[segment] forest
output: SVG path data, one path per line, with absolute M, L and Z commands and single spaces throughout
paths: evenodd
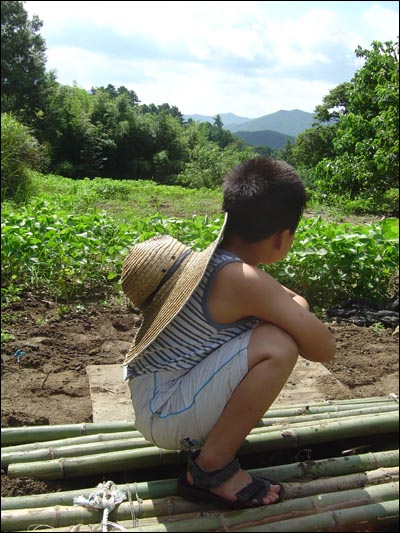
M 98 177 L 122 180 L 152 180 L 157 183 L 195 188 L 218 188 L 226 171 L 239 162 L 259 154 L 282 159 L 293 165 L 303 177 L 313 201 L 333 205 L 339 205 L 351 212 L 398 216 L 398 79 L 398 42 L 372 42 L 369 49 L 356 48 L 354 54 L 364 62 L 350 82 L 343 82 L 329 92 L 315 110 L 315 123 L 280 150 L 264 146 L 250 146 L 224 127 L 220 115 L 215 116 L 213 123 L 199 123 L 184 119 L 179 109 L 169 103 L 144 105 L 134 90 L 121 86 L 92 87 L 89 91 L 74 85 L 59 84 L 55 72 L 46 70 L 46 43 L 40 33 L 42 23 L 36 15 L 30 21 L 22 1 L 2 1 L 1 23 L 2 41 L 1 74 L 2 176 L 1 187 L 2 197 L 22 200 L 29 196 L 31 170 L 77 179 Z

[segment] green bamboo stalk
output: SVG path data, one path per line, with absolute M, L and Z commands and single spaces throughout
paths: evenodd
M 118 432 L 102 433 L 77 437 L 73 437 L 61 439 L 35 442 L 12 446 L 2 447 L 1 452 L 3 458 L 3 454 L 64 446 L 71 446 L 96 442 L 103 442 L 111 440 L 127 439 L 144 437 L 139 431 L 120 431 Z M 319 420 L 339 418 L 351 416 L 358 416 L 383 412 L 393 412 L 398 410 L 397 405 L 389 405 L 354 410 L 350 409 L 343 411 L 336 411 L 320 413 L 312 415 L 300 415 L 288 417 L 266 418 L 261 419 L 252 432 L 261 431 L 257 428 L 277 427 L 281 425 L 285 425 Z M 13 461 L 8 461 L 5 465 Z
M 369 487 L 367 503 L 371 503 L 370 498 L 393 499 L 398 495 L 398 483 L 389 483 L 389 478 L 399 472 L 397 467 L 393 473 L 387 470 L 381 469 L 368 473 L 366 480 L 360 475 L 343 476 L 318 480 L 304 484 L 285 484 L 286 499 L 293 501 L 293 507 L 297 509 L 295 498 L 303 498 L 323 494 L 328 498 L 327 493 L 341 491 L 351 491 L 353 504 L 358 493 L 354 490 L 369 484 L 377 484 L 381 482 L 380 488 L 375 490 Z M 30 508 L 2 512 L 2 530 L 13 531 L 44 523 L 52 527 L 57 527 L 76 524 L 89 524 L 99 516 L 79 507 L 57 506 L 53 507 L 36 508 L 34 513 Z M 161 499 L 145 500 L 140 502 L 122 503 L 115 512 L 111 515 L 110 519 L 119 521 L 130 519 L 132 515 L 144 518 L 204 512 L 216 507 L 209 504 L 200 504 L 186 501 L 177 497 L 169 496 Z M 273 516 L 268 512 L 268 517 Z M 340 502 L 344 496 L 340 496 Z M 357 499 L 357 505 L 361 504 Z
M 155 447 L 152 443 L 146 440 L 142 437 L 137 438 L 114 440 L 84 444 L 55 447 L 25 451 L 1 453 L 1 467 L 6 468 L 9 464 L 39 461 L 44 461 L 50 459 L 83 456 L 99 453 L 105 453 L 122 450 L 143 448 L 148 447 Z
M 326 411 L 320 413 L 281 417 L 263 418 L 257 423 L 256 428 L 259 427 L 283 424 L 290 424 L 296 422 L 302 422 L 319 420 L 352 416 L 358 416 L 377 413 L 398 411 L 398 405 L 392 404 L 383 404 L 382 406 L 353 409 Z
M 135 430 L 135 431 L 114 432 L 106 433 L 101 433 L 90 435 L 53 440 L 29 443 L 25 444 L 3 447 L 1 448 L 1 452 L 5 453 L 23 451 L 28 451 L 47 448 L 51 447 L 64 446 L 93 443 L 94 442 L 101 442 L 113 440 L 139 438 L 144 436 L 139 431 Z
M 1 428 L 1 442 L 2 446 L 8 446 L 27 443 L 36 442 L 87 435 L 120 431 L 134 431 L 136 428 L 132 422 L 122 421 L 117 422 L 101 423 L 67 424 L 61 425 L 26 426 L 9 428 Z M 330 410 L 351 408 L 361 408 L 366 406 L 366 404 L 379 404 L 386 403 L 388 404 L 399 403 L 394 399 L 386 395 L 385 397 L 375 397 L 358 399 L 342 400 L 330 400 L 305 404 L 292 405 L 289 407 L 280 407 L 272 408 L 266 413 L 264 417 L 282 417 L 303 414 L 310 414 L 320 412 L 320 408 Z
M 350 412 L 344 412 L 345 416 L 329 416 L 325 413 L 321 415 L 311 415 L 319 417 L 315 419 L 303 420 L 308 417 L 296 417 L 285 419 L 284 418 L 282 423 L 256 427 L 252 429 L 249 435 L 257 435 L 270 433 L 276 431 L 284 432 L 284 431 L 293 429 L 319 426 L 323 427 L 327 424 L 339 423 L 343 421 L 350 425 L 353 423 L 361 424 L 363 422 L 367 424 L 373 419 L 378 422 L 380 416 L 391 414 L 394 418 L 398 417 L 398 410 L 394 409 L 387 412 L 366 413 L 362 414 L 354 415 Z M 342 414 L 340 413 L 335 413 L 335 415 Z M 279 418 L 278 420 L 283 420 Z
M 105 474 L 121 471 L 132 468 L 146 468 L 164 465 L 182 465 L 186 463 L 187 454 L 181 451 L 161 449 L 154 447 L 142 448 L 113 452 L 94 454 L 87 456 L 72 457 L 43 461 L 10 464 L 8 468 L 8 475 L 10 478 L 21 477 L 34 477 L 45 480 L 51 480 L 88 475 Z
M 245 441 L 240 448 L 240 453 L 255 453 L 281 449 L 294 448 L 306 445 L 334 441 L 347 438 L 398 432 L 399 420 L 399 415 L 396 411 L 395 413 L 385 413 L 353 418 L 346 418 L 336 421 L 321 421 L 310 426 L 306 425 L 299 427 L 288 427 L 281 431 L 272 431 L 267 433 L 253 434 L 249 434 Z
M 40 508 L 12 510 L 2 512 L 1 523 L 2 531 L 27 531 L 33 527 L 41 524 L 45 524 L 50 527 L 56 527 L 71 526 L 75 524 L 86 524 L 99 523 L 101 515 L 99 511 L 89 509 L 79 506 L 57 506 Z M 168 497 L 160 500 L 147 500 L 140 503 L 136 502 L 120 504 L 117 510 L 110 514 L 110 520 L 121 520 L 122 517 L 127 520 L 133 516 L 150 517 L 168 515 L 172 508 L 174 513 L 178 515 L 193 512 L 204 512 L 208 510 L 210 506 L 206 504 L 198 504 L 184 500 L 178 497 Z
M 272 408 L 265 413 L 262 418 L 272 418 L 293 416 L 297 416 L 330 412 L 337 412 L 356 409 L 360 409 L 368 407 L 374 407 L 387 405 L 398 406 L 398 402 L 388 399 L 378 402 L 365 402 L 361 400 L 353 401 L 352 403 L 342 404 L 324 403 L 326 404 L 314 404 L 299 406 L 298 407 L 294 406 L 277 408 Z
M 154 444 L 148 441 L 138 432 L 125 432 L 130 434 L 134 433 L 139 436 L 132 439 L 127 438 L 119 439 L 112 439 L 105 441 L 73 445 L 77 438 L 53 441 L 47 441 L 48 447 L 44 448 L 42 445 L 39 449 L 22 449 L 22 451 L 15 451 L 15 447 L 9 447 L 1 449 L 1 467 L 6 468 L 11 464 L 46 460 L 51 459 L 82 456 L 98 453 L 105 453 L 127 449 L 135 449 L 143 447 L 155 447 Z M 314 426 L 316 422 L 314 420 L 303 422 L 297 421 L 298 419 L 294 418 L 292 423 L 254 428 L 251 432 L 249 436 L 258 435 L 264 439 L 267 439 L 267 433 L 276 432 L 283 432 L 289 429 L 304 428 L 308 426 Z M 324 418 L 317 422 L 322 427 L 325 422 L 331 423 L 341 419 L 331 418 L 326 419 Z M 358 415 L 355 422 L 360 423 L 366 415 Z M 57 442 L 61 443 L 61 446 L 51 445 Z M 346 417 L 349 424 L 352 418 Z M 72 444 L 63 445 L 66 441 Z M 110 436 L 117 434 L 108 434 Z
M 253 474 L 263 476 L 284 482 L 288 482 L 301 479 L 303 482 L 324 477 L 342 476 L 384 468 L 399 467 L 399 450 L 391 450 L 383 452 L 373 452 L 345 457 L 335 457 L 314 461 L 308 461 L 248 470 Z
M 231 511 L 219 510 L 215 512 L 205 513 L 200 509 L 194 513 L 182 515 L 177 514 L 155 518 L 147 518 L 125 521 L 119 518 L 122 514 L 120 509 L 109 517 L 116 516 L 118 523 L 129 531 L 137 531 L 142 533 L 161 532 L 174 532 L 178 533 L 189 532 L 219 531 L 223 530 L 230 531 L 236 530 L 243 531 L 329 531 L 333 529 L 304 529 L 305 525 L 313 524 L 313 528 L 326 522 L 326 514 L 344 524 L 356 523 L 362 518 L 374 521 L 383 517 L 395 520 L 397 511 L 394 505 L 386 503 L 395 501 L 398 496 L 398 484 L 386 484 L 376 486 L 308 497 L 285 501 L 272 505 L 238 511 Z M 24 521 L 18 521 L 18 517 L 8 517 L 5 531 L 16 531 L 18 526 L 30 526 Z M 51 531 L 68 531 L 57 527 Z M 80 526 L 80 531 L 85 531 L 85 527 Z M 87 526 L 94 527 L 95 522 Z M 339 531 L 348 531 L 348 529 L 339 529 Z M 303 520 L 310 517 L 314 520 Z M 292 529 L 287 528 L 291 525 Z
M 360 416 L 384 412 L 398 412 L 397 406 L 390 405 L 388 406 L 362 409 L 358 410 L 348 410 L 341 412 L 329 412 L 312 415 L 302 415 L 286 418 L 261 419 L 260 423 L 254 428 L 251 433 L 257 433 L 270 430 L 266 428 L 272 428 L 272 430 L 278 430 L 289 425 L 308 423 L 309 426 L 313 421 L 322 420 L 333 420 L 339 418 L 354 416 Z M 64 439 L 51 440 L 12 446 L 2 447 L 1 452 L 4 456 L 9 453 L 22 452 L 29 452 L 35 450 L 71 446 L 96 442 L 103 442 L 113 440 L 139 438 L 143 439 L 143 435 L 138 431 L 127 431 L 123 432 L 103 433 L 78 437 L 72 437 Z
M 399 478 L 399 466 L 388 468 L 381 468 L 370 471 L 360 472 L 353 474 L 343 475 L 339 477 L 326 477 L 311 481 L 306 482 L 288 483 L 285 484 L 285 494 L 288 499 L 299 498 L 307 496 L 311 496 L 317 494 L 360 488 L 373 485 L 392 482 L 398 482 Z
M 346 457 L 342 457 L 287 464 L 259 469 L 252 469 L 248 472 L 285 482 L 301 479 L 305 481 L 325 477 L 340 476 L 384 468 L 391 468 L 399 465 L 399 450 L 391 450 L 380 452 L 372 452 Z M 73 499 L 78 496 L 88 497 L 94 488 L 25 496 L 5 497 L 1 499 L 1 509 L 5 510 L 62 505 L 72 505 Z M 119 490 L 132 494 L 132 499 L 137 497 L 144 500 L 162 498 L 172 495 L 177 495 L 176 478 L 152 481 L 116 485 Z
M 184 452 L 172 450 L 166 450 L 152 446 L 152 447 L 90 455 L 24 463 L 14 463 L 9 465 L 8 474 L 9 478 L 22 477 L 36 477 L 40 479 L 59 479 L 84 475 L 106 474 L 131 468 L 144 468 L 164 465 L 183 464 L 183 457 L 188 457 Z M 279 449 L 285 449 L 325 442 L 338 440 L 355 436 L 382 434 L 398 431 L 398 413 L 392 414 L 385 413 L 352 420 L 344 419 L 339 422 L 328 422 L 305 427 L 286 429 L 282 432 L 278 431 L 271 432 L 265 435 L 249 435 L 240 449 L 240 453 L 253 453 L 264 452 Z
M 1 445 L 6 445 L 21 444 L 49 440 L 87 435 L 120 431 L 132 431 L 136 429 L 132 422 L 118 421 L 119 422 L 97 423 L 69 424 L 34 426 L 29 426 L 1 428 Z
M 267 533 L 291 533 L 295 531 L 299 533 L 304 532 L 310 533 L 314 532 L 361 531 L 379 531 L 382 526 L 398 526 L 399 514 L 399 499 L 370 504 L 361 505 L 355 508 L 335 510 L 304 517 L 294 518 L 269 524 L 241 529 L 240 531 L 244 533 L 254 533 L 258 532 Z

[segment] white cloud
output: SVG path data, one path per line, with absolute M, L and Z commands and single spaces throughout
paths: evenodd
M 374 4 L 362 14 L 362 21 L 371 34 L 375 36 L 373 40 L 382 41 L 395 40 L 399 35 L 399 30 L 398 13 L 396 13 L 392 10 L 377 4 Z M 369 46 L 372 42 L 367 42 L 366 45 Z
M 394 2 L 386 2 L 390 7 L 381 6 L 381 2 L 310 2 L 198 1 L 194 2 L 146 1 L 95 1 L 43 2 L 29 1 L 24 4 L 31 16 L 35 12 L 44 23 L 41 33 L 47 42 L 48 69 L 56 69 L 60 83 L 71 83 L 75 80 L 78 85 L 86 88 L 108 84 L 123 85 L 135 91 L 142 102 L 159 104 L 165 102 L 175 105 L 184 113 L 218 114 L 230 111 L 243 116 L 255 117 L 282 109 L 297 108 L 312 112 L 331 89 L 343 81 L 349 81 L 361 64 L 353 52 L 358 44 L 368 47 L 373 40 L 388 40 L 397 28 L 397 14 Z

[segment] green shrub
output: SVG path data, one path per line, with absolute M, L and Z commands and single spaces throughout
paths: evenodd
M 25 200 L 29 195 L 31 183 L 30 174 L 30 170 L 40 169 L 43 165 L 45 161 L 44 150 L 36 139 L 32 134 L 29 128 L 21 123 L 11 114 L 7 113 L 3 113 L 1 117 L 1 191 L 3 199 Z

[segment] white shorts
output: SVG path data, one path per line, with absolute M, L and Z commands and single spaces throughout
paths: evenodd
M 190 370 L 161 371 L 132 378 L 129 382 L 131 397 L 136 419 L 136 427 L 147 439 L 161 448 L 178 450 L 184 447 L 184 441 L 200 446 L 205 440 L 217 421 L 235 389 L 248 372 L 247 348 L 253 330 L 249 330 L 228 342 L 208 356 Z

